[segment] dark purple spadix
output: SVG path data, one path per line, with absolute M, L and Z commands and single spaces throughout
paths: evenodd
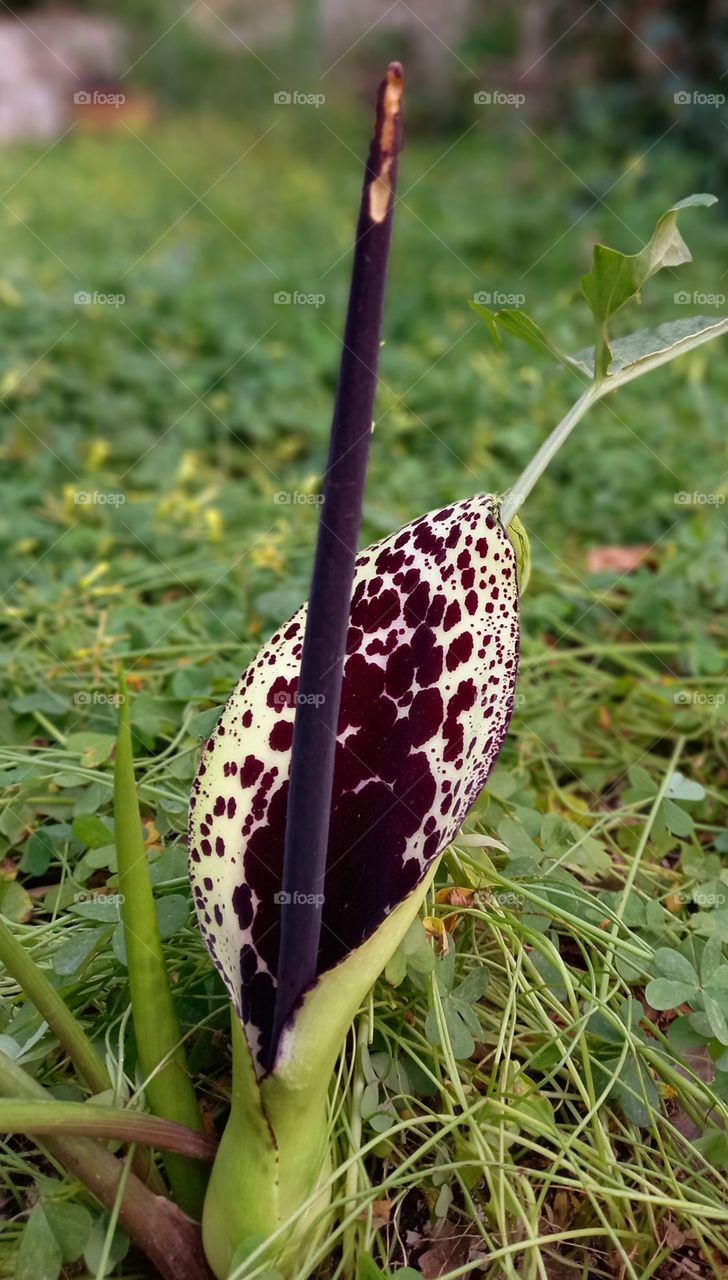
M 379 89 L 375 127 L 367 162 L 357 229 L 352 276 L 309 605 L 304 640 L 292 752 L 281 900 L 280 945 L 272 1049 L 273 1053 L 281 1027 L 299 999 L 315 979 L 320 942 L 334 766 L 343 666 L 372 424 L 398 156 L 401 140 L 402 69 L 399 63 L 391 63 Z

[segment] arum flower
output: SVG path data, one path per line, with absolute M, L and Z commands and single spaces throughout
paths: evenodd
M 515 551 L 499 521 L 494 498 L 480 495 L 422 517 L 364 551 L 358 558 L 343 680 L 318 966 L 319 975 L 331 970 L 373 935 L 397 904 L 421 884 L 433 862 L 454 837 L 483 786 L 500 749 L 512 713 L 518 660 L 518 580 Z M 280 937 L 279 920 L 290 761 L 306 611 L 305 605 L 273 636 L 241 678 L 205 748 L 193 789 L 190 831 L 191 873 L 200 926 L 245 1029 L 258 1077 L 288 1052 L 285 1034 L 274 1058 L 271 1054 L 272 1018 Z
M 499 519 L 497 500 L 482 494 L 421 517 L 363 552 L 357 559 L 339 718 L 317 978 L 284 1026 L 277 1047 L 272 1043 L 289 773 L 306 612 L 304 605 L 272 638 L 243 675 L 203 753 L 191 801 L 190 862 L 193 889 L 201 930 L 229 991 L 239 1023 L 235 1059 L 246 1086 L 236 1108 L 250 1129 L 250 1114 L 257 1115 L 268 1157 L 278 1166 L 276 1194 L 260 1205 L 261 1164 L 255 1170 L 250 1137 L 232 1118 L 214 1168 L 204 1224 L 207 1256 L 216 1264 L 211 1236 L 222 1232 L 221 1196 L 237 1203 L 241 1218 L 236 1237 L 272 1232 L 325 1175 L 325 1153 L 305 1122 L 313 1115 L 322 1130 L 328 1079 L 350 1022 L 369 986 L 385 965 L 416 914 L 438 856 L 455 836 L 498 756 L 513 711 L 518 660 L 518 568 L 515 550 Z M 226 1162 L 226 1142 L 239 1144 Z
M 326 1118 L 327 1084 L 356 1008 L 406 932 L 418 909 L 437 862 L 481 788 L 500 749 L 513 707 L 518 654 L 516 553 L 499 520 L 497 499 L 480 495 L 425 516 L 357 555 L 371 428 L 401 126 L 402 67 L 394 63 L 380 88 L 376 124 L 366 169 L 309 606 L 304 606 L 276 633 L 243 675 L 202 755 L 191 798 L 189 843 L 192 886 L 202 933 L 231 996 L 233 1011 L 233 1091 L 231 1113 L 213 1169 L 202 1219 L 206 1255 L 218 1277 L 228 1276 L 250 1240 L 286 1235 L 291 1269 L 300 1244 L 326 1228 L 330 1170 Z

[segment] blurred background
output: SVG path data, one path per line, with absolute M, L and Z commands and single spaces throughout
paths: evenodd
M 570 351 L 590 344 L 590 319 L 577 285 L 598 239 L 635 253 L 667 206 L 695 189 L 726 196 L 728 7 L 723 0 L 581 0 L 416 0 L 269 0 L 263 5 L 237 0 L 128 1 L 122 4 L 18 5 L 0 15 L 0 385 L 3 467 L 0 538 L 4 633 L 42 681 L 127 649 L 143 656 L 172 641 L 194 653 L 214 643 L 231 656 L 220 687 L 240 665 L 241 643 L 256 644 L 306 593 L 318 509 L 313 501 L 325 457 L 348 282 L 352 236 L 376 85 L 391 57 L 405 65 L 407 144 L 402 162 L 365 534 L 369 539 L 455 497 L 507 486 L 578 393 L 573 376 L 513 344 L 497 350 L 469 304 L 475 294 L 529 311 Z M 728 602 L 724 498 L 727 463 L 726 354 L 718 343 L 637 384 L 592 413 L 527 504 L 537 570 L 526 626 L 539 635 L 637 634 L 677 645 L 684 670 L 722 671 L 720 647 L 705 618 Z M 693 313 L 720 314 L 725 305 L 728 236 L 723 203 L 683 217 L 695 263 L 657 278 L 620 322 L 623 331 Z M 603 546 L 628 548 L 619 568 L 593 557 Z M 89 716 L 114 718 L 100 705 Z

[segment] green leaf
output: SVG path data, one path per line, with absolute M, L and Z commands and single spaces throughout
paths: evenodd
M 498 825 L 498 836 L 507 846 L 512 857 L 527 857 L 539 862 L 543 856 L 542 852 L 525 829 L 522 823 L 506 816 Z
M 197 713 L 191 717 L 188 723 L 188 730 L 191 736 L 198 738 L 207 738 L 215 727 L 224 709 L 224 705 L 217 705 L 213 707 Z
M 471 1032 L 466 1025 L 461 1013 L 450 999 L 443 999 L 443 1010 L 444 1020 L 454 1057 L 459 1060 L 464 1060 L 471 1057 L 475 1048 L 475 1043 Z M 429 1043 L 434 1046 L 438 1046 L 442 1044 L 436 1010 L 432 1007 L 428 1012 L 425 1024 L 425 1034 Z
M 67 1201 L 48 1201 L 44 1204 L 47 1220 L 59 1246 L 65 1262 L 73 1262 L 80 1258 L 86 1248 L 93 1226 L 92 1214 L 82 1205 Z
M 670 1023 L 667 1032 L 667 1038 L 672 1049 L 677 1053 L 681 1055 L 687 1051 L 704 1045 L 704 1038 L 698 1032 L 692 1024 L 692 1015 L 680 1015 Z
M 114 1269 L 125 1257 L 128 1251 L 130 1240 L 123 1227 L 117 1226 L 114 1232 L 106 1267 L 103 1273 L 99 1271 L 103 1257 L 103 1252 L 109 1225 L 109 1214 L 105 1212 L 95 1222 L 86 1245 L 84 1256 L 84 1260 L 88 1269 L 94 1277 L 101 1275 L 109 1275 Z
M 55 851 L 53 844 L 42 828 L 32 834 L 25 845 L 22 859 L 20 863 L 20 869 L 23 873 L 35 877 L 42 876 L 47 870 Z
M 11 702 L 12 709 L 19 714 L 26 714 L 39 711 L 51 716 L 65 714 L 69 709 L 70 704 L 68 698 L 63 698 L 54 692 L 43 687 L 31 693 L 19 696 Z
M 371 1256 L 371 1255 L 362 1253 L 359 1257 L 357 1275 L 357 1280 L 387 1280 L 386 1273 L 382 1271 Z
M 691 984 L 696 988 L 699 984 L 698 975 L 692 963 L 679 952 L 672 948 L 662 947 L 655 951 L 654 959 L 655 969 L 660 976 L 684 983 Z
M 161 856 L 155 858 L 150 864 L 149 869 L 152 886 L 157 886 L 177 880 L 183 879 L 187 882 L 188 876 L 188 858 L 186 849 L 178 846 L 165 851 Z
M 625 795 L 625 800 L 640 800 L 653 797 L 657 792 L 657 786 L 648 772 L 640 766 L 633 766 L 628 772 L 631 789 Z
M 708 991 L 704 989 L 702 997 L 705 1013 L 709 1021 L 712 1033 L 722 1044 L 728 1044 L 728 1023 L 719 1004 Z
M 63 1252 L 47 1218 L 43 1202 L 37 1202 L 33 1209 L 23 1231 L 17 1257 L 15 1274 L 16 1280 L 58 1280 L 63 1262 Z
M 161 939 L 165 941 L 179 933 L 187 922 L 190 908 L 188 900 L 184 895 L 173 894 L 158 899 L 155 904 Z
M 22 923 L 27 921 L 32 914 L 32 901 L 26 890 L 16 881 L 0 876 L 0 913 L 8 920 L 14 923 Z
M 490 972 L 486 966 L 481 966 L 472 970 L 468 975 L 452 992 L 452 997 L 467 1004 L 477 1003 L 485 993 L 490 981 Z
M 649 1127 L 659 1106 L 659 1094 L 655 1082 L 647 1069 L 640 1060 L 630 1056 L 623 1063 L 612 1093 L 627 1118 L 640 1127 Z M 615 1069 L 619 1060 L 616 1060 L 611 1066 Z
M 473 301 L 469 304 L 485 320 L 490 336 L 498 346 L 502 345 L 501 329 L 520 340 L 540 354 L 551 355 L 561 362 L 571 363 L 570 357 L 565 356 L 532 318 L 520 309 L 502 309 L 494 310 L 479 302 Z
M 671 833 L 679 838 L 687 838 L 692 834 L 694 827 L 693 819 L 689 814 L 673 801 L 665 798 L 660 807 L 660 815 Z
M 384 974 L 386 982 L 395 988 L 401 985 L 405 978 L 407 973 L 407 959 L 401 949 L 398 949 L 390 959 L 385 968 Z
M 696 206 L 709 206 L 716 202 L 716 197 L 705 194 L 696 194 L 685 198 L 674 205 L 660 218 L 649 241 L 637 254 L 627 255 L 600 244 L 594 247 L 592 271 L 581 278 L 582 290 L 594 317 L 597 331 L 596 373 L 599 377 L 607 374 L 612 356 L 609 345 L 607 328 L 610 318 L 638 293 L 647 280 L 664 267 L 674 267 L 692 260 L 690 252 L 678 229 L 678 214 L 684 208 Z
M 53 971 L 60 976 L 72 976 L 80 970 L 100 942 L 109 933 L 105 927 L 91 929 L 80 929 L 64 942 L 53 955 Z
M 95 893 L 91 891 L 86 894 L 77 894 L 75 902 L 68 908 L 72 913 L 86 919 L 102 923 L 116 923 L 120 918 L 120 903 L 118 895 Z
M 699 783 L 686 777 L 677 770 L 670 777 L 667 788 L 666 794 L 670 799 L 689 801 L 699 801 L 705 798 L 705 788 Z
M 115 739 L 112 735 L 92 732 L 70 734 L 66 741 L 66 746 L 68 750 L 80 756 L 82 765 L 89 768 L 94 768 L 108 759 L 111 754 L 115 744 Z
M 533 953 L 532 962 L 534 967 L 542 979 L 545 985 L 558 1001 L 565 1001 L 567 996 L 567 990 L 564 979 L 564 975 L 557 965 L 541 952 Z
M 89 849 L 105 848 L 113 843 L 113 833 L 108 826 L 93 814 L 85 813 L 76 816 L 73 820 L 72 826 L 73 834 Z
M 702 1154 L 709 1164 L 724 1171 L 728 1170 L 728 1135 L 724 1130 L 713 1127 L 707 1130 L 701 1137 L 692 1140 L 692 1145 Z
M 188 666 L 175 671 L 171 681 L 171 692 L 174 697 L 185 701 L 208 697 L 212 687 L 213 676 L 210 668 Z
M 625 382 L 639 375 L 644 363 L 666 363 L 711 340 L 728 332 L 728 318 L 695 316 L 683 318 L 630 334 L 611 343 L 611 359 L 608 366 L 608 378 L 616 378 L 619 374 Z M 595 349 L 591 347 L 572 356 L 572 363 L 580 368 L 592 378 L 594 374 Z
M 697 986 L 690 983 L 677 981 L 665 978 L 656 978 L 648 982 L 645 992 L 646 998 L 650 1005 L 657 1010 L 669 1010 L 677 1008 L 684 1003 L 690 1001 L 696 996 Z
M 713 935 L 705 945 L 700 963 L 700 972 L 701 982 L 704 986 L 716 975 L 723 962 L 723 946 L 719 937 Z

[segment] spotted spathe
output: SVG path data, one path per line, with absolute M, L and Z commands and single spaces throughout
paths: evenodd
M 482 494 L 424 516 L 362 552 L 357 560 L 339 718 L 319 972 L 330 968 L 366 939 L 421 879 L 434 858 L 452 840 L 486 780 L 499 751 L 512 714 L 518 658 L 518 590 L 515 552 L 497 517 L 494 498 Z M 279 905 L 291 747 L 305 619 L 305 605 L 269 641 L 243 675 L 204 750 L 193 788 L 190 816 L 190 862 L 193 890 L 201 928 L 260 1062 L 271 1029 L 279 938 Z

